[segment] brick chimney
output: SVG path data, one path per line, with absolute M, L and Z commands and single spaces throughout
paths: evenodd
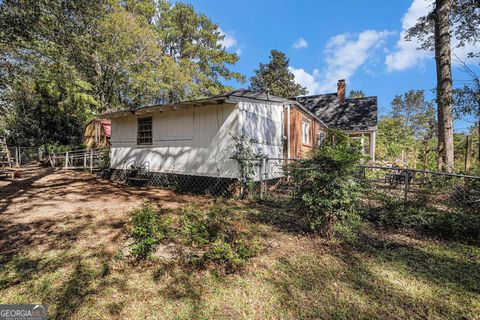
M 337 87 L 337 95 L 339 100 L 339 104 L 341 105 L 345 103 L 345 96 L 346 86 L 345 81 L 343 78 L 342 80 L 338 80 Z

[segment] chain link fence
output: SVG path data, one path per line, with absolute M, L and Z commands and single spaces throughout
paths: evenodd
M 480 215 L 480 177 L 476 176 L 429 171 L 406 168 L 406 169 L 390 167 L 366 166 L 359 166 L 358 178 L 364 188 L 366 197 L 374 202 L 375 199 L 392 200 L 408 203 L 418 203 L 427 204 L 435 209 L 449 212 L 458 211 L 466 212 L 477 211 Z
M 9 159 L 11 164 L 19 167 L 23 165 L 32 165 L 40 163 L 44 154 L 42 147 L 8 147 L 9 155 Z
M 361 185 L 363 199 L 368 201 L 376 199 L 396 201 L 398 203 L 420 203 L 448 212 L 457 211 L 480 212 L 480 176 L 456 174 L 404 168 L 385 167 L 360 165 L 354 179 Z M 254 169 L 249 177 L 240 179 L 242 196 L 247 197 L 282 201 L 292 199 L 295 193 L 295 186 L 289 174 L 289 164 L 302 160 L 286 158 L 278 158 L 274 159 L 249 159 L 245 162 Z M 304 170 L 317 170 L 307 168 Z

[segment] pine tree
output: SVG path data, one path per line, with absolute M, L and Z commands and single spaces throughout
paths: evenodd
M 260 63 L 259 69 L 255 71 L 256 75 L 250 78 L 250 89 L 256 92 L 266 92 L 281 97 L 288 98 L 301 95 L 305 95 L 308 93 L 307 89 L 299 84 L 295 83 L 293 73 L 288 69 L 289 65 L 289 60 L 284 53 L 272 49 L 269 63 L 265 64 Z

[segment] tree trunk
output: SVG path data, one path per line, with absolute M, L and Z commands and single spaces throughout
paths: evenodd
M 438 151 L 439 169 L 442 171 L 453 172 L 454 168 L 453 131 L 452 107 L 453 103 L 452 92 L 451 60 L 450 39 L 450 22 L 451 0 L 436 0 L 436 6 L 434 14 L 435 28 L 435 54 L 437 77 L 437 102 L 438 124 Z
M 477 164 L 480 169 L 480 121 L 479 119 L 478 126 L 478 139 L 479 137 L 478 142 L 478 162 Z M 480 113 L 480 110 L 479 111 Z

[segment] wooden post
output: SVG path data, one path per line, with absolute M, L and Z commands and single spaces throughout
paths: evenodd
M 470 172 L 471 168 L 472 152 L 472 136 L 468 135 L 466 137 L 466 144 L 465 163 L 465 172 Z
M 69 159 L 68 161 L 69 153 L 70 152 L 66 152 L 65 155 L 65 167 L 64 165 L 65 169 L 68 169 L 68 163 Z
M 264 193 L 264 186 L 263 188 L 264 180 L 264 172 L 266 159 L 264 158 L 262 158 L 260 170 L 260 198 L 263 199 Z
M 409 182 L 410 171 L 408 170 L 403 171 L 405 172 L 404 190 L 404 201 L 406 202 L 408 200 Z
M 86 152 L 84 152 L 83 167 L 83 169 L 86 169 L 87 167 L 87 156 Z
M 41 161 L 42 159 L 42 148 L 40 147 L 38 147 L 38 160 Z
M 20 158 L 20 152 L 19 147 L 15 147 L 16 149 L 15 148 L 16 157 L 15 155 L 16 161 L 16 166 L 19 167 L 20 167 L 21 163 Z
M 93 172 L 93 149 L 91 149 L 90 152 L 90 172 Z

